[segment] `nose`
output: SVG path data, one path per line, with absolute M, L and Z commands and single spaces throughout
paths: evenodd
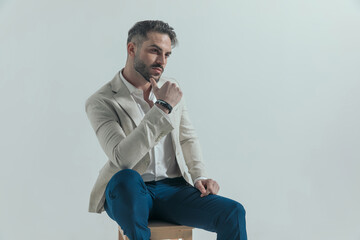
M 157 63 L 162 65 L 162 66 L 166 65 L 166 58 L 165 54 L 159 54 L 157 57 L 156 63 L 157 61 Z

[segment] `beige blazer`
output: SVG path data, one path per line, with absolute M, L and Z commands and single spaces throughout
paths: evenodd
M 105 195 L 105 190 L 108 182 L 114 174 L 123 169 L 131 169 L 136 170 L 140 174 L 144 173 L 150 163 L 149 150 L 154 147 L 161 138 L 170 133 L 171 135 L 177 162 L 181 172 L 186 181 L 192 184 L 192 180 L 202 176 L 206 177 L 199 143 L 193 127 L 189 119 L 186 106 L 183 99 L 177 104 L 169 115 L 170 122 L 161 112 L 159 108 L 155 106 L 150 109 L 143 118 L 135 102 L 131 96 L 129 91 L 120 78 L 118 72 L 113 79 L 88 98 L 86 102 L 86 112 L 102 148 L 108 157 L 108 160 L 100 171 L 90 196 L 89 212 L 101 213 L 104 209 Z M 160 88 L 167 81 L 175 82 L 175 80 L 163 77 L 162 76 L 158 84 Z

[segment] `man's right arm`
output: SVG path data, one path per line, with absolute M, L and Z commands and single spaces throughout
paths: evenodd
M 163 111 L 157 107 L 153 107 L 147 112 L 139 125 L 127 135 L 126 135 L 116 112 L 111 104 L 110 100 L 106 99 L 97 98 L 93 96 L 86 101 L 86 112 L 102 148 L 112 163 L 120 169 L 133 168 L 145 155 L 161 138 L 169 133 L 173 128 L 170 121 L 159 111 Z

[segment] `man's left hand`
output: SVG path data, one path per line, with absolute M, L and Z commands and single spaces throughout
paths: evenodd
M 200 197 L 201 196 L 202 197 L 206 196 L 210 194 L 217 194 L 220 188 L 218 184 L 215 180 L 209 179 L 201 179 L 197 181 L 196 180 L 195 186 L 201 193 Z

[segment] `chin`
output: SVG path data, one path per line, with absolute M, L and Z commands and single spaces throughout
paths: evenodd
M 158 76 L 151 76 L 156 80 L 154 81 L 159 82 L 161 75 L 156 75 Z

